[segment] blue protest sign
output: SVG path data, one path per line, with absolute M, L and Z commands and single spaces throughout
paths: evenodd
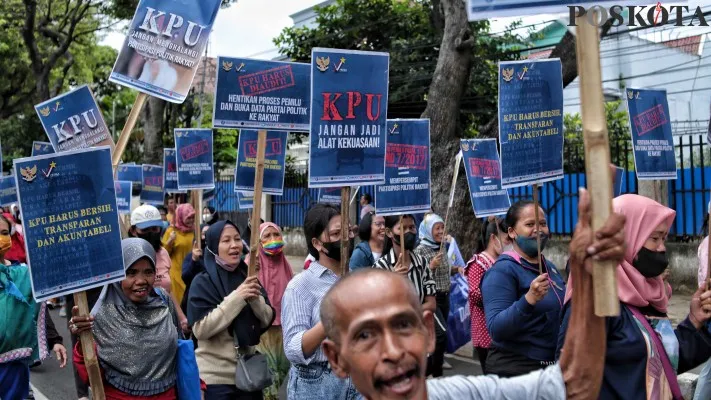
M 620 4 L 617 0 L 599 0 L 595 1 L 565 0 L 468 0 L 466 5 L 468 16 L 470 21 L 482 20 L 492 18 L 523 16 L 524 15 L 539 15 L 543 13 L 552 13 L 557 14 L 570 12 L 569 6 L 577 6 L 575 15 L 581 15 L 583 7 Z M 634 5 L 648 5 L 651 3 L 647 0 L 629 0 L 624 3 L 625 6 Z
M 34 141 L 33 144 L 31 154 L 32 157 L 42 155 L 51 154 L 55 153 L 55 152 L 51 143 L 47 142 Z
M 164 191 L 166 194 L 177 193 L 186 193 L 178 189 L 177 170 L 176 149 L 164 149 L 163 166 L 163 179 Z
M 237 193 L 238 199 L 238 205 L 239 209 L 244 211 L 253 209 L 254 196 L 253 192 L 243 192 L 239 191 L 235 193 Z
M 186 98 L 191 86 L 222 0 L 140 0 L 136 12 L 130 25 L 124 42 L 110 76 L 110 81 L 174 103 L 182 103 Z
M 94 97 L 88 86 L 84 85 L 74 90 L 39 104 L 35 108 L 45 131 L 56 152 L 107 145 L 113 148 L 114 144 L 109 130 L 105 122 Z
M 75 150 L 48 155 L 14 160 L 14 171 L 17 177 L 18 200 L 23 214 L 23 226 L 34 297 L 37 302 L 124 280 L 124 270 L 121 246 L 121 237 L 112 169 L 111 150 L 107 145 L 98 148 Z
M 677 178 L 676 162 L 670 117 L 666 90 L 646 90 L 629 88 L 627 92 L 628 115 L 629 114 L 636 173 L 639 180 L 673 180 Z
M 624 178 L 626 174 L 624 169 L 619 167 L 615 167 L 615 172 L 613 188 L 613 197 L 617 197 L 621 195 L 623 190 Z
M 500 162 L 495 139 L 462 139 L 460 145 L 463 156 L 471 200 L 476 217 L 482 218 L 497 215 L 506 214 L 511 205 L 508 191 L 501 188 L 501 175 Z
M 272 131 L 267 131 L 267 140 L 266 144 L 264 172 L 262 194 L 282 195 L 284 180 L 288 132 Z M 238 149 L 235 172 L 235 191 L 254 191 L 256 167 L 257 147 L 258 131 L 248 130 L 240 130 Z
M 213 134 L 211 129 L 175 129 L 175 141 L 177 156 L 177 171 L 178 189 L 183 190 L 212 189 L 216 186 L 214 184 L 213 143 Z
M 318 203 L 322 203 L 338 205 L 340 206 L 341 202 L 341 187 L 333 187 L 331 188 L 323 188 L 319 189 L 318 194 Z
M 562 68 L 559 58 L 546 60 L 503 62 L 499 63 L 499 122 L 500 152 L 503 188 L 510 188 L 563 179 L 563 101 Z
M 260 60 L 244 58 L 218 57 L 217 64 L 217 75 L 213 116 L 213 127 L 234 128 L 256 128 L 293 131 L 308 131 L 310 126 L 308 108 L 310 104 L 311 72 L 309 64 Z
M 142 190 L 140 194 L 140 201 L 143 203 L 157 205 L 164 205 L 163 174 L 163 167 L 161 166 L 144 164 L 142 167 L 143 169 L 143 183 Z
M 115 194 L 116 192 L 117 209 L 119 214 L 128 215 L 131 213 L 132 184 L 132 182 L 128 181 L 115 181 L 114 184 Z
M 17 194 L 15 178 L 12 174 L 8 176 L 0 176 L 0 206 L 8 206 L 18 201 Z
M 386 126 L 388 95 L 389 54 L 384 53 L 314 48 L 312 52 L 311 128 L 310 132 L 309 187 L 330 187 L 383 184 L 385 179 Z
M 376 212 L 379 216 L 426 213 L 431 207 L 430 164 L 430 119 L 398 119 L 388 121 L 385 184 L 377 186 L 375 195 L 377 207 Z
M 2 149 L 2 145 L 0 141 L 0 176 L 2 176 L 3 172 L 3 164 Z
M 141 191 L 143 183 L 143 169 L 141 165 L 136 165 L 132 163 L 130 164 L 122 164 L 118 166 L 117 171 L 117 180 L 122 181 L 129 181 L 133 183 L 133 190 L 134 188 L 138 194 Z

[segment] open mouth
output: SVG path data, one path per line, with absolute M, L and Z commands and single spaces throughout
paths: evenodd
M 382 390 L 386 390 L 397 395 L 405 395 L 411 392 L 414 387 L 414 382 L 417 376 L 418 368 L 416 366 L 402 373 L 385 380 L 378 380 L 375 385 Z
M 137 289 L 133 290 L 133 294 L 138 297 L 143 297 L 147 296 L 148 292 L 148 289 L 146 288 L 139 288 L 141 289 Z

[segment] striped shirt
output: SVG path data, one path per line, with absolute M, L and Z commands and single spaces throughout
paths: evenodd
M 441 292 L 446 293 L 450 291 L 451 285 L 451 267 L 445 250 L 440 264 L 432 273 L 437 292 Z M 429 268 L 429 263 L 439 252 L 439 248 L 434 249 L 424 244 L 420 244 L 415 250 L 416 254 L 424 258 L 428 270 Z
M 320 322 L 320 304 L 327 291 L 336 283 L 339 278 L 336 274 L 316 261 L 312 261 L 309 268 L 296 276 L 289 282 L 282 298 L 281 318 L 283 333 L 283 344 L 287 359 L 293 364 L 306 365 L 319 362 L 328 362 L 327 358 L 319 346 L 315 353 L 306 358 L 302 349 L 302 339 L 305 332 L 312 328 Z
M 483 300 L 481 290 L 481 282 L 485 273 L 492 267 L 495 261 L 486 254 L 482 252 L 473 256 L 466 265 L 466 273 L 469 289 L 469 302 L 471 321 L 471 337 L 474 347 L 487 348 L 491 348 L 491 339 L 486 324 L 486 319 L 483 307 Z
M 422 257 L 412 252 L 408 252 L 411 260 L 410 266 L 407 275 L 408 279 L 413 283 L 422 303 L 424 304 L 425 296 L 434 296 L 436 291 L 435 284 L 430 270 Z M 391 249 L 387 255 L 383 255 L 376 263 L 374 267 L 391 271 L 394 271 L 397 260 L 394 249 Z

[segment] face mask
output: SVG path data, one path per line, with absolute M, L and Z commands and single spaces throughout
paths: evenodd
M 145 240 L 151 244 L 152 247 L 153 245 L 154 250 L 158 251 L 161 247 L 161 236 L 160 232 L 145 232 L 141 234 L 138 234 L 138 237 Z
M 0 257 L 4 256 L 10 249 L 12 245 L 11 237 L 7 235 L 0 235 Z
M 210 223 L 213 218 L 213 214 L 205 213 L 202 215 L 203 221 L 203 222 L 208 223 L 209 221 Z
M 262 251 L 265 255 L 269 256 L 273 256 L 277 255 L 282 254 L 283 250 L 285 244 L 283 240 L 274 240 L 262 245 Z
M 668 266 L 669 262 L 665 252 L 657 252 L 649 250 L 643 247 L 639 252 L 633 262 L 633 266 L 646 278 L 653 278 L 661 275 Z
M 404 246 L 405 249 L 410 251 L 414 250 L 417 240 L 417 235 L 411 232 L 407 232 L 404 236 L 405 243 Z M 400 235 L 393 235 L 393 240 L 399 247 L 400 245 Z
M 538 256 L 537 240 L 536 236 L 525 237 L 521 235 L 517 235 L 516 239 L 515 239 L 518 246 L 525 255 L 532 258 Z M 548 240 L 548 235 L 544 233 L 540 233 L 540 247 L 542 253 Z
M 341 241 L 335 241 L 333 242 L 323 242 L 324 251 L 325 249 L 328 257 L 334 260 L 339 261 L 341 260 Z
M 208 248 L 206 248 L 208 252 L 210 252 L 215 258 L 216 262 L 220 267 L 229 272 L 231 272 L 235 271 L 239 264 L 239 263 L 233 265 L 229 263 L 218 255 L 213 252 Z

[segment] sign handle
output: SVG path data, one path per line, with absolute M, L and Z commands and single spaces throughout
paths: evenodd
M 601 67 L 598 28 L 582 21 L 577 27 L 576 46 L 578 68 L 580 80 L 581 104 L 581 111 L 584 140 L 587 187 L 591 197 L 592 228 L 595 231 L 601 228 L 612 212 L 612 180 L 610 168 L 610 150 L 602 87 Z M 602 262 L 593 260 L 593 285 L 595 314 L 600 317 L 621 315 L 617 290 L 616 263 L 608 261 Z
M 261 216 L 261 210 L 264 170 L 267 133 L 267 130 L 258 130 L 257 152 L 255 172 L 255 176 L 253 206 L 253 210 L 251 216 L 251 226 L 250 249 L 251 254 L 249 258 L 248 276 L 253 276 L 258 274 L 259 266 L 257 265 L 259 244 L 260 243 L 259 228 Z
M 543 264 L 541 254 L 540 232 L 539 217 L 539 208 L 538 187 L 537 183 L 532 186 L 533 192 L 535 226 L 537 239 L 537 260 L 539 267 L 539 274 L 543 274 Z
M 112 159 L 113 168 L 117 167 L 122 157 L 125 150 L 132 131 L 144 106 L 148 96 L 144 93 L 138 93 L 128 117 L 125 125 L 121 132 L 120 136 L 115 147 Z
M 349 256 L 350 258 L 349 250 L 350 216 L 350 196 L 351 188 L 346 186 L 341 188 L 341 261 L 340 259 L 341 276 L 346 276 L 349 269 Z
M 193 190 L 192 193 L 193 202 L 193 206 L 195 209 L 194 235 L 196 243 L 198 248 L 201 248 L 201 235 L 202 213 L 202 200 L 203 190 Z

